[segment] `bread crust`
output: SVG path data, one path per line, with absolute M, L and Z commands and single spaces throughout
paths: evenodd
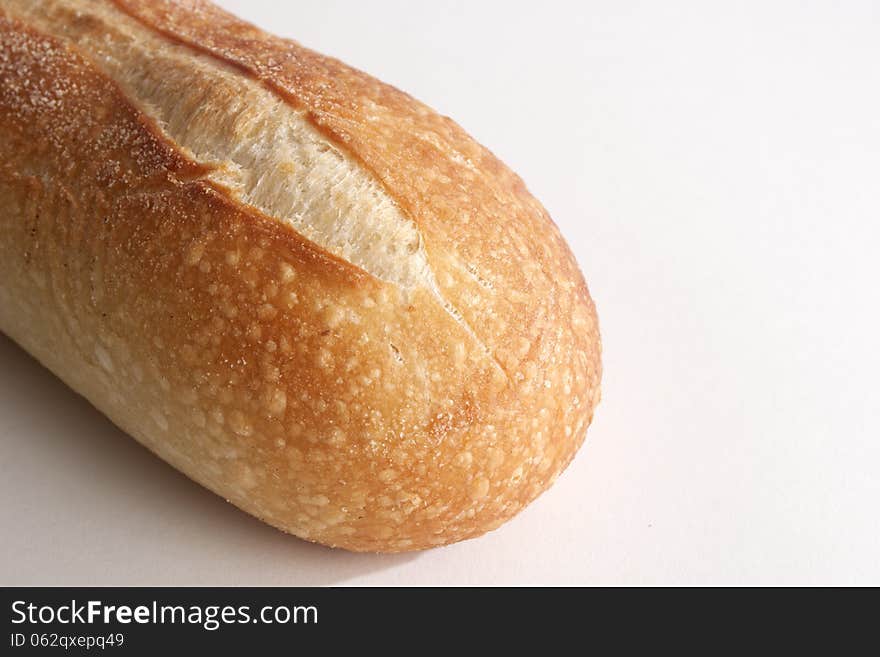
M 0 205 L 1 328 L 141 443 L 198 482 L 272 525 L 306 539 L 353 550 L 392 551 L 419 549 L 469 538 L 499 526 L 550 485 L 579 448 L 599 398 L 600 342 L 594 306 L 573 256 L 546 212 L 513 173 L 453 123 L 403 93 L 339 62 L 259 31 L 206 2 L 113 2 L 150 29 L 233 64 L 300 108 L 317 128 L 370 172 L 419 229 L 441 296 L 461 315 L 456 318 L 429 289 L 401 290 L 330 253 L 206 179 L 206 167 L 181 151 L 73 44 L 51 37 L 8 17 L 0 19 Z

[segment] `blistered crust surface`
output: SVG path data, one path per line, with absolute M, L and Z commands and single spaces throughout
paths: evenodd
M 406 550 L 452 542 L 493 529 L 544 490 L 569 462 L 582 440 L 599 394 L 599 338 L 592 304 L 576 265 L 549 218 L 517 178 L 453 124 L 399 92 L 330 59 L 265 35 L 206 4 L 124 3 L 119 5 L 173 37 L 199 44 L 267 81 L 370 169 L 421 229 L 442 291 L 462 312 L 467 324 L 454 321 L 427 290 L 408 297 L 307 242 L 283 225 L 235 202 L 203 179 L 204 171 L 157 135 L 116 86 L 97 72 L 85 54 L 9 21 L 0 22 L 0 196 L 3 238 L 0 242 L 0 326 L 138 440 L 196 480 L 269 523 L 308 539 L 359 550 Z

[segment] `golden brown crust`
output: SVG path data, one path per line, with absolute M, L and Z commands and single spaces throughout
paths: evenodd
M 269 523 L 308 539 L 358 550 L 414 550 L 478 535 L 501 524 L 551 484 L 579 447 L 599 396 L 600 348 L 594 308 L 577 265 L 555 226 L 515 175 L 450 121 L 402 93 L 342 64 L 257 30 L 207 3 L 115 1 L 126 12 L 167 35 L 241 67 L 308 112 L 309 119 L 372 172 L 422 232 L 441 294 L 462 312 L 464 323 L 455 322 L 427 289 L 407 295 L 331 255 L 272 218 L 239 204 L 201 178 L 205 171 L 164 140 L 121 92 L 73 48 L 9 20 L 0 21 L 0 182 L 0 202 L 9 210 L 0 216 L 1 327 L 144 444 L 196 480 Z

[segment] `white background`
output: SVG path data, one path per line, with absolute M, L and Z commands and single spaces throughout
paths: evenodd
M 253 22 L 340 58 L 402 88 L 453 118 L 520 173 L 560 226 L 577 255 L 598 305 L 604 341 L 604 397 L 584 448 L 553 489 L 506 526 L 483 538 L 424 553 L 392 556 L 357 555 L 310 545 L 263 525 L 201 489 L 147 453 L 6 339 L 0 336 L 0 584 L 65 584 L 880 584 L 880 317 L 880 266 L 880 2 L 328 2 L 221 2 Z

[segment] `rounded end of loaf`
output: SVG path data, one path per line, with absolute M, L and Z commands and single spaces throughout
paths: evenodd
M 532 237 L 554 255 L 540 264 L 544 272 L 527 289 L 511 287 L 508 294 L 485 294 L 481 299 L 493 321 L 481 324 L 456 311 L 472 288 L 442 287 L 443 298 L 426 290 L 405 292 L 380 284 L 371 292 L 378 300 L 376 316 L 365 313 L 357 328 L 382 337 L 375 351 L 353 339 L 344 339 L 324 353 L 335 365 L 352 368 L 335 385 L 325 382 L 326 400 L 343 411 L 329 419 L 292 421 L 289 413 L 279 457 L 288 465 L 298 463 L 263 499 L 249 498 L 245 506 L 271 524 L 307 540 L 353 551 L 397 552 L 427 549 L 479 536 L 501 526 L 551 486 L 573 458 L 582 443 L 600 397 L 601 345 L 595 307 L 570 251 L 544 213 L 544 232 Z M 301 389 L 302 371 L 278 384 L 290 399 Z M 505 306 L 496 299 L 510 295 L 517 296 L 516 314 L 504 315 Z M 259 509 L 276 508 L 283 499 L 284 512 L 276 516 L 261 515 Z M 319 379 L 326 362 L 319 362 L 307 378 Z M 505 280 L 496 272 L 492 288 L 505 289 Z M 442 257 L 432 262 L 443 279 Z M 372 288 L 374 281 L 362 281 L 357 287 Z M 336 317 L 348 310 L 326 309 Z M 313 427 L 328 427 L 319 437 Z M 363 370 L 352 362 L 370 364 Z M 388 351 L 385 361 L 378 351 Z
M 582 444 L 600 397 L 601 349 L 595 308 L 585 287 L 579 302 L 570 315 L 552 319 L 558 341 L 552 350 L 560 362 L 540 364 L 528 360 L 523 367 L 505 372 L 493 361 L 455 372 L 453 365 L 442 376 L 446 387 L 440 403 L 429 397 L 405 400 L 394 395 L 364 403 L 365 413 L 411 418 L 409 427 L 391 431 L 387 426 L 355 429 L 336 424 L 325 436 L 303 438 L 304 423 L 293 423 L 282 439 L 287 445 L 275 452 L 287 464 L 299 462 L 299 473 L 265 490 L 263 499 L 254 491 L 235 503 L 282 530 L 313 542 L 357 552 L 401 552 L 428 549 L 476 537 L 501 526 L 548 489 L 567 467 Z M 262 511 L 280 506 L 285 512 L 266 516 Z M 339 360 L 349 356 L 337 352 Z

